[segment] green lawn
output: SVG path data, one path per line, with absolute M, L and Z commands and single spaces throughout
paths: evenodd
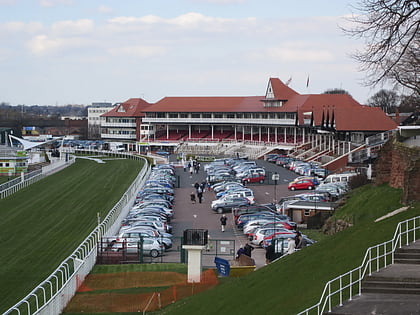
M 108 160 L 103 165 L 89 160 L 78 160 L 75 164 L 56 174 L 52 175 L 9 197 L 0 201 L 0 211 L 1 215 L 0 228 L 1 253 L 0 260 L 0 313 L 2 313 L 26 295 L 52 272 L 81 242 L 94 228 L 97 223 L 97 213 L 103 218 L 119 199 L 137 175 L 144 163 L 134 160 Z
M 384 186 L 377 187 L 367 186 L 353 192 L 344 207 L 336 212 L 337 217 L 351 217 L 355 224 L 354 226 L 334 235 L 325 238 L 316 244 L 238 279 L 227 279 L 215 288 L 178 302 L 158 313 L 165 314 L 244 314 L 248 313 L 269 314 L 295 314 L 318 302 L 322 291 L 326 282 L 343 273 L 360 265 L 367 248 L 392 238 L 398 222 L 420 215 L 420 203 L 415 204 L 413 208 L 381 222 L 374 223 L 374 219 L 400 207 L 399 203 L 401 191 Z

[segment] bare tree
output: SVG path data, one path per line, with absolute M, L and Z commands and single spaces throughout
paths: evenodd
M 360 13 L 352 16 L 349 20 L 354 23 L 349 29 L 344 28 L 345 33 L 353 37 L 365 39 L 366 45 L 365 50 L 355 52 L 352 56 L 359 62 L 362 71 L 366 71 L 366 85 L 374 86 L 380 83 L 390 82 L 398 86 L 407 88 L 415 94 L 420 95 L 420 81 L 419 77 L 420 53 L 420 0 L 360 0 L 354 8 Z
M 347 91 L 343 89 L 339 88 L 335 88 L 333 89 L 329 89 L 323 92 L 323 94 L 346 94 L 350 95 L 351 94 Z
M 368 101 L 368 105 L 372 107 L 380 107 L 384 112 L 388 113 L 395 112 L 395 108 L 397 107 L 399 102 L 399 98 L 396 92 L 382 89 L 371 97 Z

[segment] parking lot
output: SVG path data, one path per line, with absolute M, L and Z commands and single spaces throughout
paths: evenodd
M 194 183 L 200 183 L 205 179 L 204 164 L 202 164 L 198 173 L 191 174 L 180 167 L 176 169 L 179 187 L 175 189 L 174 217 L 171 223 L 173 227 L 174 237 L 181 237 L 185 229 L 207 229 L 211 239 L 226 240 L 230 240 L 235 242 L 235 251 L 246 244 L 247 240 L 241 231 L 236 231 L 231 214 L 227 213 L 228 218 L 226 232 L 221 232 L 220 215 L 211 210 L 210 202 L 216 199 L 214 193 L 206 190 L 203 195 L 204 197 L 202 203 L 198 203 L 193 204 L 190 200 L 190 194 L 195 191 L 194 187 Z M 281 167 L 258 159 L 257 164 L 266 168 L 268 180 L 263 184 L 247 184 L 254 192 L 256 203 L 269 203 L 276 199 L 279 200 L 281 197 L 296 194 L 287 189 L 287 184 L 297 176 L 294 173 Z M 257 268 L 265 265 L 265 249 L 255 247 L 251 257 L 255 259 Z M 203 260 L 203 265 L 214 267 L 213 259 L 215 258 L 210 255 L 204 255 Z M 272 173 L 279 173 L 280 179 L 275 186 L 271 179 Z M 229 260 L 234 258 L 234 252 L 232 257 L 224 257 Z

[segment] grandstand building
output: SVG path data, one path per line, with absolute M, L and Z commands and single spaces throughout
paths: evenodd
M 151 105 L 141 99 L 131 99 L 103 115 L 107 120 L 102 126 L 104 133 L 102 138 L 136 141 L 139 145 L 178 146 L 183 143 L 205 143 L 207 147 L 211 144 L 252 144 L 267 147 L 278 147 L 286 150 L 307 143 L 317 146 L 324 145 L 324 150 L 349 150 L 364 143 L 367 137 L 397 128 L 396 123 L 385 114 L 380 108 L 363 106 L 346 94 L 299 94 L 277 78 L 270 78 L 264 96 L 213 97 L 166 97 Z

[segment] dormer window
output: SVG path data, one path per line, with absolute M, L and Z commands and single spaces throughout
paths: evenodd
M 117 110 L 117 112 L 121 113 L 125 113 L 125 110 L 123 106 L 121 105 L 120 105 Z

